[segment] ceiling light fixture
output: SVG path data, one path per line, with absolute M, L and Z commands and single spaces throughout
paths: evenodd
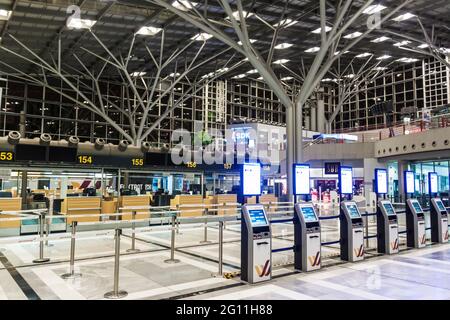
M 382 55 L 382 56 L 375 58 L 378 60 L 385 60 L 391 58 L 391 56 L 389 55 Z
M 69 19 L 68 20 L 67 27 L 71 29 L 90 29 L 95 25 L 97 21 L 93 20 L 85 19 L 71 18 Z
M 254 43 L 258 40 L 254 39 L 249 39 L 250 44 L 251 43 Z M 242 42 L 240 41 L 239 40 L 238 45 L 242 45 Z
M 355 32 L 354 32 L 345 36 L 344 37 L 344 38 L 349 39 L 353 39 L 358 37 L 362 35 L 362 33 L 357 31 Z
M 0 10 L 0 20 L 5 20 L 3 21 L 9 20 L 12 14 L 12 11 L 8 10 L 2 10 L 4 9 Z
M 363 53 L 355 56 L 358 58 L 362 58 L 374 55 L 372 53 L 364 52 L 366 53 Z
M 321 32 L 321 28 L 317 28 L 319 29 L 316 29 L 310 32 L 316 34 L 320 34 Z M 325 32 L 328 32 L 332 30 L 332 28 L 328 26 L 325 27 Z
M 135 33 L 137 34 L 147 36 L 153 36 L 157 34 L 163 30 L 160 28 L 148 26 L 149 27 L 145 26 L 143 27 L 142 27 Z
M 191 40 L 202 41 L 206 41 L 211 38 L 213 37 L 213 36 L 207 33 L 201 33 L 197 34 L 191 38 Z
M 380 43 L 385 41 L 391 39 L 391 38 L 384 36 L 382 36 L 373 40 L 371 40 L 371 42 L 376 43 Z
M 299 22 L 291 19 L 285 19 L 273 25 L 275 27 L 281 27 L 286 28 L 296 24 Z
M 399 22 L 407 20 L 416 16 L 416 15 L 410 13 L 406 13 L 401 15 L 391 20 L 393 20 Z
M 401 47 L 407 45 L 411 43 L 411 41 L 405 40 L 404 41 L 398 42 L 394 44 L 393 45 L 397 47 Z
M 182 11 L 187 11 L 192 9 L 193 7 L 197 5 L 197 3 L 185 0 L 176 0 L 172 2 L 172 6 Z
M 239 11 L 236 11 L 232 13 L 232 16 L 236 19 L 234 20 L 240 21 L 240 16 Z M 242 14 L 245 19 L 250 17 L 254 14 L 253 13 L 245 11 L 242 11 Z M 226 19 L 230 19 L 228 16 Z
M 310 53 L 312 53 L 320 51 L 320 47 L 315 47 L 305 50 L 305 52 Z
M 273 64 L 279 64 L 277 65 L 284 64 L 290 61 L 289 59 L 280 59 L 275 61 L 274 60 Z
M 378 4 L 374 5 L 371 5 L 366 8 L 363 12 L 364 14 L 368 14 L 371 15 L 380 12 L 388 7 Z
M 282 43 L 280 44 L 276 45 L 278 46 L 273 47 L 278 50 L 281 50 L 289 48 L 293 46 L 293 44 L 287 43 Z
M 293 79 L 293 77 L 289 76 L 281 78 L 282 81 L 288 81 Z

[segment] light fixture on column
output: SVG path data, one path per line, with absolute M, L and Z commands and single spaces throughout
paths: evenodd
M 19 142 L 21 138 L 21 134 L 17 131 L 10 131 L 8 134 L 8 138 L 7 140 L 9 144 L 13 145 L 17 145 Z
M 106 141 L 102 138 L 97 138 L 95 141 L 94 145 L 95 149 L 99 150 L 103 149 L 103 148 L 106 143 Z
M 39 143 L 42 145 L 49 145 L 52 139 L 51 135 L 47 133 L 44 133 L 40 135 L 39 139 Z

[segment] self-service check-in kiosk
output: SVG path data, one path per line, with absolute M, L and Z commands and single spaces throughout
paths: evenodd
M 241 280 L 251 283 L 255 283 L 265 281 L 271 279 L 271 262 L 272 258 L 271 229 L 270 224 L 263 205 L 257 204 L 247 204 L 242 207 L 241 228 Z
M 377 248 L 379 253 L 394 254 L 399 252 L 399 241 L 398 224 L 398 220 L 396 212 L 391 202 L 387 200 L 381 200 L 378 202 L 377 215 Z
M 294 224 L 294 237 L 295 241 L 294 252 L 294 265 L 296 270 L 300 270 L 305 272 L 320 269 L 321 265 L 321 229 L 320 222 L 314 208 L 313 204 L 309 203 L 298 203 L 295 205 Z
M 432 198 L 431 201 L 430 211 L 431 233 L 431 238 L 432 242 L 439 243 L 444 243 L 448 242 L 448 215 L 447 210 L 444 205 L 440 198 Z
M 407 199 L 406 214 L 407 243 L 407 247 L 421 248 L 426 246 L 426 232 L 425 219 L 424 212 L 418 200 L 416 199 Z
M 364 226 L 362 217 L 356 203 L 353 201 L 345 201 L 341 202 L 340 223 L 340 239 L 341 259 L 352 262 L 356 261 L 363 260 L 365 252 L 364 247 L 364 237 L 363 228 Z

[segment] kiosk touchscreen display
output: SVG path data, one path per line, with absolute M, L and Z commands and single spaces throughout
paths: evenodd
M 438 207 L 440 211 L 445 211 L 446 213 L 446 209 L 441 200 L 436 200 L 437 207 Z
M 394 215 L 396 214 L 394 209 L 391 203 L 383 203 L 383 206 L 387 214 L 387 215 L 392 216 L 390 215 Z
M 413 201 L 411 202 L 413 207 L 415 208 L 413 209 L 417 212 L 415 213 L 422 213 L 423 211 L 419 203 L 417 202 L 419 201 Z
M 317 220 L 317 218 L 315 213 L 313 207 L 301 207 L 301 209 L 305 222 L 316 222 Z
M 352 219 L 357 218 L 361 218 L 358 208 L 357 208 L 356 204 L 347 204 L 346 206 L 348 210 L 349 214 Z
M 268 224 L 266 219 L 264 211 L 261 209 L 257 209 L 255 210 L 249 210 L 249 215 L 252 226 L 263 226 Z

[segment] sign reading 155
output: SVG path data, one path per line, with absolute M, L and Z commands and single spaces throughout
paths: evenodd
M 144 159 L 142 158 L 133 158 L 132 161 L 132 165 L 135 166 L 144 166 Z
M 0 152 L 0 161 L 13 161 L 14 159 L 14 153 L 12 152 L 7 151 L 4 151 Z

